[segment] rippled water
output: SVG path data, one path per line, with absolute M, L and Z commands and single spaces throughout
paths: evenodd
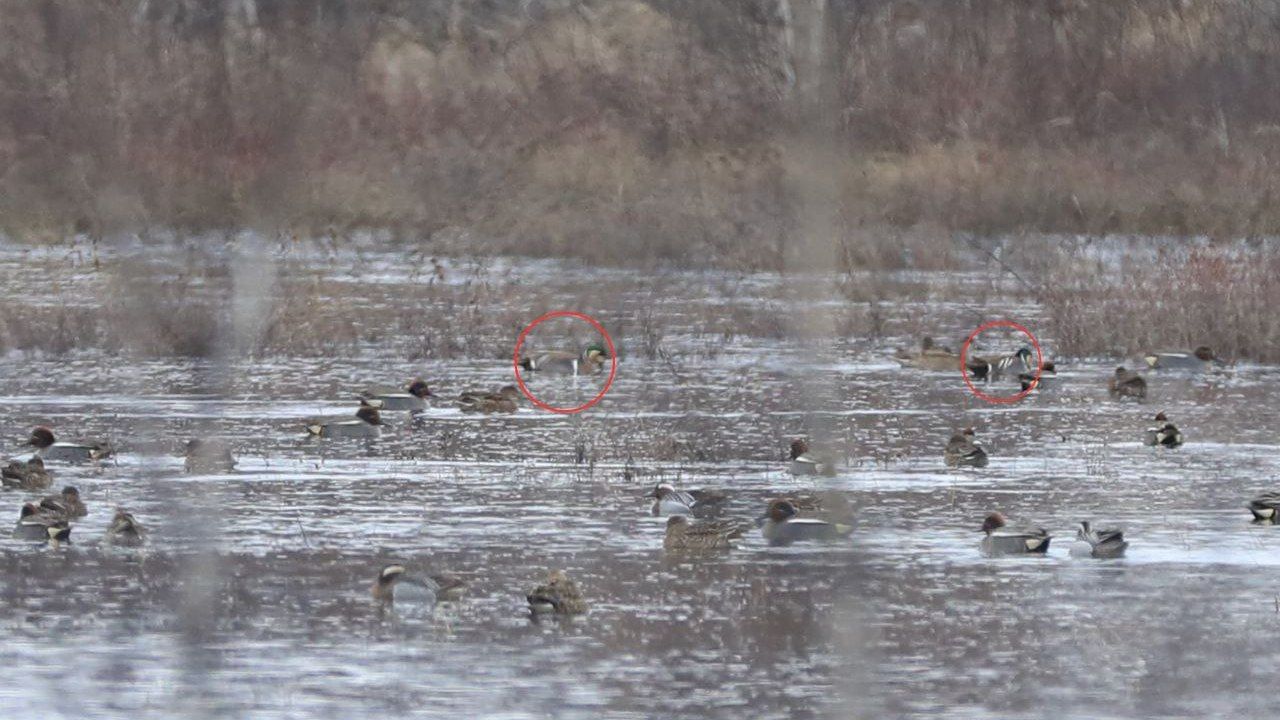
M 503 258 L 482 270 L 509 309 L 529 304 L 528 321 L 549 307 L 585 310 L 616 329 L 620 358 L 615 386 L 596 408 L 574 417 L 523 408 L 511 416 L 465 416 L 448 401 L 460 390 L 512 383 L 509 344 L 487 356 L 411 361 L 393 336 L 343 356 L 186 361 L 110 357 L 91 350 L 56 358 L 12 353 L 0 366 L 0 440 L 14 454 L 32 425 L 48 422 L 68 437 L 110 437 L 121 454 L 101 468 L 55 467 L 55 484 L 77 484 L 90 507 L 68 547 L 52 550 L 0 538 L 0 662 L 9 669 L 0 700 L 13 716 L 353 717 L 359 714 L 539 717 L 1005 717 L 1259 716 L 1270 709 L 1280 650 L 1272 639 L 1280 624 L 1280 530 L 1251 524 L 1243 503 L 1274 484 L 1280 387 L 1274 369 L 1244 366 L 1210 377 L 1154 376 L 1147 404 L 1113 403 L 1104 388 L 1114 360 L 1067 362 L 1043 391 L 1014 406 L 992 406 L 972 398 L 956 373 L 905 372 L 888 358 L 922 331 L 957 341 L 984 319 L 1009 316 L 1034 327 L 1037 311 L 985 275 L 895 274 L 896 299 L 879 302 L 879 336 L 843 331 L 835 316 L 854 305 L 812 278 L 666 273 L 648 275 Z M 845 492 L 857 510 L 857 531 L 848 543 L 772 548 L 753 532 L 732 552 L 691 557 L 662 551 L 663 520 L 649 516 L 646 496 L 657 480 L 731 491 L 727 515 L 753 519 L 770 497 L 825 488 Z M 356 389 L 427 377 L 442 397 L 417 422 L 393 414 L 384 437 L 367 441 L 309 441 L 301 428 L 306 417 L 350 412 Z M 426 620 L 378 611 L 366 591 L 379 566 L 389 560 L 469 578 L 470 597 Z M 379 283 L 393 304 L 422 279 L 399 272 L 396 253 L 294 251 L 293 262 L 333 283 Z M 13 294 L 22 278 L 58 279 L 67 302 L 92 303 L 102 289 L 87 260 L 5 247 L 0 254 L 0 278 Z M 1056 537 L 1047 558 L 984 558 L 978 550 L 980 519 L 992 508 L 1051 529 Z M 572 621 L 531 622 L 522 596 L 551 568 L 564 568 L 582 585 L 593 609 Z M 1070 558 L 1072 526 L 1080 518 L 1124 526 L 1132 547 L 1122 561 Z M 239 469 L 227 475 L 183 475 L 179 447 L 195 433 L 227 437 L 237 448 Z M 789 437 L 806 434 L 845 459 L 837 478 L 792 478 L 782 460 Z M 955 427 L 976 425 L 993 456 L 985 470 L 946 470 L 940 449 Z M 116 504 L 128 507 L 152 531 L 142 552 L 115 552 L 98 543 Z M 1189 438 L 1185 448 L 1159 451 L 1140 445 L 1141 432 L 1156 409 L 1164 409 Z M 533 390 L 573 398 L 594 394 L 594 381 L 536 377 Z M 845 335 L 835 340 L 768 330 L 793 319 Z M 637 316 L 660 325 L 660 352 L 646 352 Z M 156 272 L 180 272 L 185 255 L 146 257 Z M 424 306 L 421 321 L 449 327 L 449 315 Z M 24 494 L 7 490 L 0 497 L 15 519 Z M 953 290 L 971 286 L 993 289 L 982 301 Z

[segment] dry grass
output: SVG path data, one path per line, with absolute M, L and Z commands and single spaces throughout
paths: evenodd
M 1193 249 L 1171 245 L 1154 253 L 1107 262 L 1075 252 L 1062 252 L 1057 268 L 1045 279 L 1043 296 L 1049 327 L 1062 353 L 1072 355 L 1124 355 L 1155 349 L 1189 349 L 1205 343 L 1225 358 L 1280 363 L 1280 317 L 1273 311 L 1280 299 L 1280 254 L 1272 247 L 1208 246 Z
M 392 228 L 409 241 L 468 229 L 474 248 L 613 263 L 668 261 L 746 269 L 826 266 L 827 254 L 808 251 L 829 240 L 848 268 L 948 263 L 952 259 L 912 243 L 910 229 L 1248 235 L 1280 232 L 1272 198 L 1280 191 L 1280 106 L 1272 89 L 1280 64 L 1274 5 L 1213 0 L 1019 3 L 832 2 L 820 28 L 807 28 L 803 2 L 789 19 L 760 3 L 605 0 L 551 4 L 529 13 L 515 5 L 444 2 L 359 6 L 340 13 L 306 12 L 290 3 L 259 3 L 249 18 L 230 3 L 150 3 L 146 11 L 107 0 L 37 4 L 0 0 L 0 229 L 23 237 L 82 231 L 96 237 L 146 228 L 289 228 L 307 235 L 365 227 Z M 796 163 L 796 137 L 826 127 L 823 151 Z M 884 238 L 883 227 L 907 242 L 907 253 Z

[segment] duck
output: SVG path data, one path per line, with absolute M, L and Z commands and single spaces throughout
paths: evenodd
M 26 460 L 11 460 L 6 467 L 0 470 L 0 484 L 7 488 L 31 491 L 44 489 L 50 486 L 52 478 L 43 461 L 39 456 L 34 456 Z
M 1137 399 L 1144 399 L 1147 394 L 1147 381 L 1137 373 L 1120 366 L 1116 368 L 1113 377 L 1109 379 L 1108 388 L 1109 394 L 1114 398 L 1122 398 L 1131 397 Z
M 1046 361 L 1041 366 L 1038 378 L 1034 370 L 1025 371 L 1018 373 L 1018 378 L 1022 392 L 1030 392 L 1033 388 L 1037 388 L 1043 385 L 1048 378 L 1056 377 L 1056 364 L 1051 361 Z
M 380 436 L 380 428 L 383 424 L 379 411 L 366 401 L 362 400 L 360 406 L 357 410 L 353 419 L 348 419 L 324 421 L 317 421 L 307 425 L 306 429 L 312 436 L 337 439 L 348 438 L 375 438 Z
M 1146 430 L 1143 444 L 1150 446 L 1160 446 L 1170 448 L 1178 447 L 1183 444 L 1183 436 L 1176 426 L 1169 422 L 1164 412 L 1158 412 L 1154 418 L 1156 425 Z
M 970 356 L 966 358 L 965 367 L 976 380 L 995 380 L 1000 378 L 1006 370 L 1016 363 L 1021 363 L 1023 371 L 1031 371 L 1034 366 L 1032 358 L 1034 354 L 1030 347 L 1024 346 L 1010 354 L 991 357 Z
M 782 498 L 791 504 L 797 510 L 799 518 L 814 518 L 833 524 L 852 525 L 854 516 L 853 508 L 846 494 L 841 492 L 833 491 L 823 491 L 811 494 L 791 494 Z
M 39 505 L 40 509 L 69 519 L 80 518 L 87 515 L 87 508 L 81 499 L 78 489 L 73 486 L 65 486 L 60 494 L 47 496 L 40 501 Z
M 399 390 L 372 390 L 359 393 L 358 397 L 381 410 L 419 412 L 426 408 L 427 399 L 434 396 L 426 382 L 420 378 L 414 378 Z
M 1205 371 L 1224 364 L 1209 346 L 1202 345 L 1189 352 L 1179 351 L 1149 352 L 1142 357 L 1149 369 L 1159 370 Z
M 976 438 L 976 432 L 971 426 L 958 433 L 953 434 L 944 449 L 944 463 L 950 467 L 965 467 L 982 468 L 988 466 L 988 455 Z
M 770 502 L 761 527 L 762 535 L 772 545 L 786 545 L 796 541 L 819 540 L 836 540 L 850 535 L 853 531 L 852 525 L 828 522 L 817 518 L 800 517 L 798 509 L 788 499 L 777 499 Z
M 945 371 L 954 370 L 960 366 L 960 357 L 949 348 L 936 345 L 933 338 L 926 336 L 921 340 L 921 348 L 918 353 L 912 354 L 904 350 L 898 352 L 896 360 L 905 367 L 934 371 Z
M 1117 558 L 1123 555 L 1128 545 L 1123 536 L 1123 531 L 1119 529 L 1093 529 L 1089 521 L 1082 521 L 1078 524 L 1076 538 L 1077 542 L 1087 543 L 1089 547 L 1089 555 L 1094 558 Z
M 651 509 L 653 516 L 695 515 L 699 516 L 718 507 L 728 499 L 728 495 L 720 491 L 708 490 L 680 490 L 670 483 L 662 482 L 655 486 L 652 494 L 654 501 Z
M 474 391 L 464 392 L 458 399 L 462 412 L 490 414 L 495 413 L 512 413 L 516 411 L 520 392 L 515 385 L 507 385 L 495 392 L 485 393 Z
M 1280 519 L 1280 492 L 1264 492 L 1250 501 L 1248 507 L 1256 521 L 1273 523 Z
M 992 512 L 985 519 L 981 529 L 985 535 L 981 544 L 983 552 L 990 555 L 1027 554 L 1044 554 L 1048 551 L 1052 535 L 1042 528 L 1031 526 L 1010 527 L 1005 516 L 999 512 Z
M 433 605 L 439 602 L 447 602 L 459 600 L 464 595 L 467 586 L 465 581 L 455 576 L 442 574 L 419 577 L 407 574 L 405 566 L 401 564 L 388 564 L 381 569 L 371 588 L 371 593 L 374 600 L 386 604 L 392 604 L 398 601 L 402 604 L 412 604 Z
M 535 615 L 551 614 L 560 615 L 575 615 L 587 612 L 589 607 L 577 586 L 562 570 L 555 570 L 549 573 L 546 582 L 534 588 L 526 597 L 531 613 Z
M 109 544 L 122 547 L 136 547 L 145 543 L 146 532 L 143 526 L 136 520 L 132 514 L 122 508 L 117 508 L 115 513 L 106 533 L 106 540 Z
M 579 354 L 567 351 L 548 351 L 532 357 L 525 357 L 520 362 L 520 367 L 526 371 L 576 375 L 596 374 L 601 372 L 606 360 L 611 359 L 603 345 L 599 343 L 591 343 Z
M 36 454 L 45 461 L 77 463 L 95 462 L 109 457 L 113 454 L 110 445 L 105 442 L 94 442 L 82 443 L 58 441 L 50 427 L 38 426 L 32 431 L 27 444 L 34 447 Z
M 836 472 L 834 461 L 829 457 L 819 455 L 812 452 L 806 438 L 795 438 L 790 445 L 790 471 L 792 475 L 802 476 L 815 475 L 834 476 Z
M 733 541 L 743 534 L 746 528 L 736 521 L 726 520 L 692 522 L 686 515 L 673 515 L 668 520 L 663 545 L 665 550 L 696 550 L 727 549 L 733 547 Z
M 184 455 L 184 471 L 189 474 L 196 473 L 229 473 L 235 469 L 236 461 L 229 446 L 220 440 L 212 439 L 193 438 L 186 443 Z
M 55 513 L 44 510 L 34 503 L 25 503 L 22 507 L 19 519 L 15 525 L 13 532 L 15 538 L 25 540 L 57 543 L 69 540 L 71 528 L 66 518 Z

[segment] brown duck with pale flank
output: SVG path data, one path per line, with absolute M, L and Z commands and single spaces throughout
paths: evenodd
M 133 515 L 122 508 L 118 508 L 106 533 L 106 539 L 109 544 L 124 547 L 137 547 L 145 543 L 146 532 L 142 525 L 135 519 Z
M 966 467 L 983 468 L 988 464 L 988 456 L 977 439 L 975 430 L 970 426 L 959 433 L 952 435 L 944 449 L 944 463 L 950 467 Z
M 933 371 L 954 371 L 960 367 L 960 359 L 958 354 L 954 353 L 951 349 L 937 345 L 932 337 L 924 337 L 921 342 L 921 347 L 918 353 L 910 353 L 904 350 L 898 352 L 895 359 L 904 366 L 917 369 Z
M 1144 399 L 1147 394 L 1147 382 L 1142 376 L 1121 366 L 1117 368 L 1108 383 L 1108 391 L 1111 397 L 1119 399 L 1131 397 L 1137 399 Z
M 38 455 L 25 461 L 21 460 L 12 460 L 0 472 L 0 483 L 7 488 L 31 491 L 32 490 L 43 490 L 51 484 L 52 478 L 43 461 Z
M 668 550 L 704 550 L 733 548 L 733 540 L 741 537 L 746 528 L 739 522 L 730 520 L 706 521 L 692 521 L 685 515 L 675 515 L 669 518 L 664 539 L 664 548 Z
M 60 515 L 69 519 L 79 518 L 87 515 L 87 509 L 80 496 L 78 489 L 73 486 L 65 486 L 60 494 L 47 496 L 41 500 L 40 505 L 41 509 Z
M 536 587 L 526 596 L 531 612 L 537 614 L 574 615 L 585 613 L 589 608 L 578 587 L 562 570 L 555 570 L 549 574 L 546 582 Z
M 506 385 L 496 392 L 484 393 L 475 391 L 463 392 L 458 401 L 462 412 L 487 414 L 498 413 L 512 413 L 517 410 L 520 393 L 519 389 L 512 385 Z

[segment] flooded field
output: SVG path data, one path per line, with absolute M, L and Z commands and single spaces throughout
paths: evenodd
M 927 333 L 956 346 L 985 319 L 1010 318 L 1038 330 L 1039 310 L 993 271 L 884 274 L 866 299 L 848 288 L 870 278 L 625 271 L 518 258 L 438 258 L 443 272 L 387 248 L 211 244 L 170 250 L 0 247 L 0 299 L 45 310 L 94 309 L 141 277 L 233 318 L 217 353 L 199 360 L 109 352 L 90 343 L 61 355 L 12 350 L 0 365 L 0 450 L 18 455 L 32 426 L 47 423 L 68 438 L 109 438 L 119 457 L 98 467 L 53 465 L 54 485 L 76 484 L 90 509 L 59 549 L 0 538 L 0 663 L 9 668 L 0 699 L 11 714 L 69 717 L 694 717 L 755 718 L 1260 716 L 1271 711 L 1280 658 L 1280 528 L 1252 524 L 1244 503 L 1277 485 L 1280 372 L 1243 364 L 1213 375 L 1152 374 L 1145 404 L 1109 400 L 1105 383 L 1117 359 L 1060 359 L 1058 376 L 1021 403 L 994 406 L 971 396 L 958 373 L 903 370 L 892 357 Z M 459 392 L 514 383 L 511 351 L 522 326 L 554 308 L 587 312 L 605 324 L 618 348 L 616 382 L 596 408 L 569 417 L 522 406 L 514 415 L 465 415 L 454 401 Z M 694 555 L 662 551 L 665 519 L 650 516 L 651 490 L 657 481 L 730 492 L 724 516 L 754 520 L 770 498 L 829 489 L 846 494 L 856 512 L 856 532 L 844 542 L 770 547 L 754 529 L 730 552 Z M 379 439 L 335 441 L 307 438 L 307 418 L 352 413 L 356 391 L 421 376 L 437 394 L 418 418 L 392 412 Z M 332 349 L 245 354 L 291 283 L 312 286 L 318 312 L 350 314 Z M 465 576 L 470 594 L 424 619 L 381 610 L 367 590 L 384 563 Z M 981 519 L 994 508 L 1054 534 L 1048 557 L 986 558 L 979 551 Z M 592 610 L 576 619 L 532 621 L 524 594 L 557 567 L 582 586 Z M 1119 561 L 1071 557 L 1075 522 L 1123 525 L 1132 547 Z M 230 474 L 184 474 L 180 447 L 196 435 L 229 439 L 240 463 Z M 789 439 L 804 435 L 840 459 L 835 477 L 792 477 L 786 461 Z M 972 424 L 992 456 L 986 469 L 948 470 L 941 457 L 948 435 Z M 144 550 L 117 551 L 100 542 L 116 505 L 129 508 L 151 532 Z M 530 390 L 565 403 L 595 394 L 599 380 L 532 376 Z M 1142 432 L 1161 409 L 1182 428 L 1188 443 L 1171 451 L 1143 446 Z M 0 509 L 16 521 L 21 503 L 38 495 L 4 490 Z M 226 273 L 192 277 L 192 263 Z M 1055 339 L 1039 336 L 1051 358 Z

